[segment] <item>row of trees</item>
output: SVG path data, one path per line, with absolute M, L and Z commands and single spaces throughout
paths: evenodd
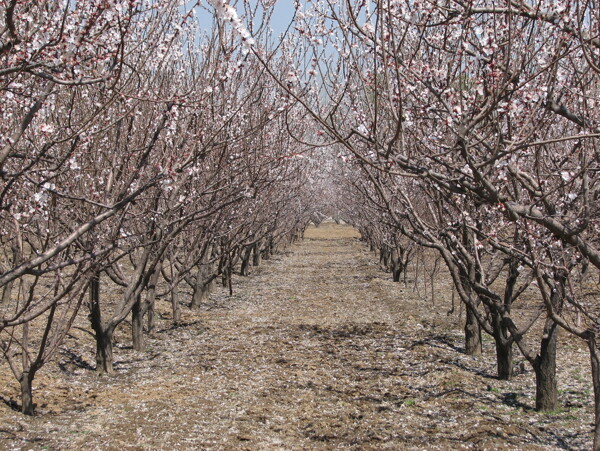
M 256 58 L 248 54 L 249 39 L 234 10 L 217 3 L 212 28 L 203 33 L 195 14 L 201 5 L 184 5 L 173 0 L 91 1 L 87 2 L 7 0 L 0 7 L 0 106 L 2 117 L 0 127 L 0 349 L 21 387 L 23 413 L 33 414 L 32 383 L 37 372 L 57 350 L 78 315 L 85 312 L 97 344 L 97 371 L 113 373 L 113 333 L 130 316 L 134 349 L 143 350 L 144 317 L 150 329 L 153 325 L 156 295 L 170 299 L 175 323 L 181 319 L 181 304 L 200 307 L 217 276 L 231 289 L 231 273 L 238 264 L 245 275 L 251 266 L 302 231 L 311 216 L 304 187 L 310 170 L 309 162 L 299 157 L 303 148 L 285 130 L 290 119 L 300 124 L 305 120 L 292 112 L 293 99 L 276 86 Z M 269 49 L 267 29 L 255 31 L 255 39 L 263 39 L 265 53 Z M 185 285 L 193 292 L 191 300 L 177 295 Z M 118 300 L 104 294 L 118 291 Z
M 597 344 L 599 310 L 592 290 L 585 290 L 584 275 L 600 268 L 600 5 L 595 1 L 454 0 L 444 1 L 383 1 L 367 2 L 347 0 L 341 3 L 313 2 L 297 15 L 294 71 L 299 82 L 288 90 L 312 116 L 340 160 L 331 173 L 331 191 L 344 215 L 395 270 L 397 279 L 415 245 L 434 249 L 445 262 L 459 296 L 466 307 L 465 348 L 470 355 L 481 352 L 481 331 L 494 337 L 499 379 L 512 378 L 513 350 L 516 346 L 535 371 L 537 409 L 554 410 L 557 406 L 556 355 L 559 328 L 582 339 L 589 347 L 596 408 L 595 449 L 600 449 L 600 354 Z M 520 299 L 519 315 L 513 313 L 513 303 Z M 305 95 L 313 85 L 320 95 Z

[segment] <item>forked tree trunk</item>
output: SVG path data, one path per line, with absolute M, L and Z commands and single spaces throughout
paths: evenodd
M 481 327 L 477 320 L 476 316 L 470 307 L 466 305 L 466 320 L 464 329 L 465 335 L 465 351 L 467 355 L 480 355 L 482 352 Z

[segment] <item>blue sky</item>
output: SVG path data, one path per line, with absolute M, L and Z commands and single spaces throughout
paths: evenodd
M 274 37 L 277 37 L 286 30 L 294 14 L 295 9 L 294 6 L 294 0 L 277 0 L 272 17 L 271 27 L 274 29 Z M 201 8 L 197 8 L 198 17 L 200 21 L 200 25 L 209 28 L 212 21 L 212 16 L 205 10 Z M 207 0 L 203 0 L 202 5 L 212 11 L 212 8 Z M 242 14 L 242 9 L 237 7 L 238 13 Z M 236 3 L 231 0 L 232 5 Z
M 289 24 L 293 16 L 295 9 L 293 0 L 278 0 L 275 6 L 275 9 L 272 18 L 272 23 L 271 25 L 274 30 L 276 37 L 285 30 Z

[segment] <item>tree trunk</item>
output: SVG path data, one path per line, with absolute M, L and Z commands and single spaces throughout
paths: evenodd
M 147 314 L 147 331 L 149 332 L 153 330 L 155 326 L 155 313 L 154 302 L 153 302 L 149 304 L 148 303 Z
M 230 275 L 229 266 L 228 268 L 227 266 L 222 269 L 221 280 L 223 288 L 227 288 L 229 285 Z
M 467 355 L 478 355 L 482 354 L 481 326 L 478 321 L 476 311 L 468 304 L 466 304 L 466 319 L 464 331 L 465 331 L 465 348 Z M 469 264 L 466 269 L 466 273 L 462 274 L 461 284 L 470 297 L 475 302 L 475 309 L 482 301 L 474 295 L 472 285 L 473 281 L 481 281 L 481 274 L 476 266 Z M 463 227 L 462 238 L 462 242 L 467 249 L 476 249 L 474 242 L 474 233 L 466 227 Z M 423 258 L 423 269 L 425 269 L 425 262 Z
M 266 240 L 265 245 L 263 250 L 263 254 L 262 256 L 263 260 L 269 260 L 272 254 L 273 246 L 273 242 L 272 238 L 270 238 Z
M 600 354 L 598 350 L 595 334 L 591 331 L 587 340 L 588 347 L 590 354 L 592 375 L 594 391 L 594 410 L 595 416 L 593 450 L 596 451 L 600 451 Z
M 198 309 L 202 303 L 208 301 L 208 296 L 212 288 L 213 275 L 212 272 L 214 263 L 209 263 L 212 255 L 212 245 L 208 244 L 205 249 L 200 263 L 198 267 L 192 300 L 190 306 L 193 309 Z
M 386 251 L 383 247 L 380 249 L 380 253 L 379 264 L 382 270 L 386 271 L 387 269 L 387 262 Z
M 391 251 L 391 270 L 394 283 L 395 282 L 399 282 L 402 269 L 400 265 L 400 257 L 399 252 L 396 248 Z
M 513 343 L 509 330 L 503 323 L 501 314 L 492 308 L 491 317 L 491 326 L 493 330 L 493 336 L 495 343 L 497 367 L 497 377 L 501 380 L 511 380 L 513 373 L 513 365 L 512 363 L 513 351 L 512 347 Z
M 135 351 L 143 351 L 144 347 L 143 324 L 143 309 L 140 295 L 138 298 L 133 306 L 132 311 L 132 346 Z
M 474 313 L 470 307 L 466 305 L 466 321 L 464 329 L 465 333 L 465 351 L 467 355 L 481 355 L 482 351 L 481 328 Z
M 100 303 L 100 275 L 96 274 L 90 281 L 90 320 L 92 328 L 95 332 L 96 346 L 96 372 L 110 374 L 114 373 L 113 364 L 112 336 L 114 332 L 114 328 L 105 328 L 102 322 Z
M 21 412 L 26 415 L 33 415 L 34 413 L 35 406 L 33 402 L 32 391 L 32 387 L 33 375 L 28 371 L 23 371 L 19 380 L 20 384 L 21 392 L 22 405 Z
M 513 373 L 513 356 L 512 341 L 501 337 L 494 337 L 496 350 L 497 367 L 498 379 L 503 380 L 508 380 L 512 379 Z
M 201 266 L 197 273 L 196 278 L 196 283 L 192 299 L 190 306 L 193 309 L 198 309 L 202 303 L 207 301 L 211 290 L 212 281 L 212 277 L 207 274 L 207 268 Z
M 177 286 L 173 285 L 171 292 L 171 302 L 172 308 L 173 322 L 175 325 L 180 323 L 181 321 L 181 311 L 179 301 L 178 291 Z
M 240 272 L 242 276 L 248 276 L 249 274 L 250 261 L 252 250 L 252 246 L 246 246 L 242 260 L 241 268 Z
M 556 410 L 558 404 L 557 395 L 556 360 L 558 331 L 558 327 L 554 321 L 547 319 L 544 329 L 544 334 L 541 342 L 540 351 L 534 367 L 536 378 L 536 410 L 541 411 L 551 411 Z
M 558 405 L 557 392 L 556 365 L 556 359 L 558 335 L 559 327 L 551 318 L 547 318 L 544 327 L 539 353 L 536 359 L 534 367 L 536 375 L 536 410 L 541 411 L 555 411 Z M 550 298 L 553 308 L 556 312 L 561 313 L 565 297 L 565 289 L 567 278 L 565 274 L 561 271 L 557 271 L 554 275 Z
M 153 273 L 149 279 L 148 286 L 148 291 L 146 300 L 145 304 L 145 308 L 147 316 L 147 330 L 149 331 L 153 330 L 155 321 L 155 309 L 154 309 L 156 298 L 156 288 L 161 272 L 162 266 L 162 262 L 159 262 L 156 266 Z
M 12 289 L 14 282 L 14 280 L 9 282 L 4 286 L 2 293 L 2 297 L 0 299 L 0 304 L 8 304 L 11 298 L 12 294 Z
M 259 240 L 258 242 L 253 245 L 253 266 L 259 266 L 261 262 L 261 245 L 263 240 Z
M 96 331 L 96 371 L 100 373 L 112 374 L 114 373 L 113 362 L 113 349 L 112 344 L 113 330 L 109 328 L 108 330 Z

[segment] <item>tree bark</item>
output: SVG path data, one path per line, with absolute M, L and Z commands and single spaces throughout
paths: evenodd
M 481 355 L 482 351 L 481 328 L 470 306 L 466 306 L 466 321 L 464 329 L 465 335 L 465 351 L 467 355 Z
M 113 359 L 113 349 L 112 344 L 113 330 L 109 329 L 107 330 L 95 331 L 96 337 L 96 371 L 99 373 L 114 374 Z
M 382 270 L 387 271 L 388 267 L 388 258 L 386 249 L 383 246 L 380 250 L 380 256 L 379 263 Z
M 146 317 L 147 315 L 147 331 L 149 332 L 153 330 L 155 326 L 155 308 L 154 302 L 153 302 L 149 304 L 148 303 Z
M 556 362 L 558 327 L 556 323 L 548 318 L 544 328 L 543 337 L 541 341 L 540 352 L 536 361 L 534 368 L 536 376 L 536 410 L 541 411 L 551 411 L 556 410 L 558 404 L 557 393 Z
M 179 302 L 178 290 L 176 285 L 174 285 L 171 290 L 171 302 L 172 308 L 173 322 L 175 325 L 181 323 L 181 310 Z
M 198 309 L 202 303 L 207 301 L 211 290 L 212 278 L 207 278 L 205 272 L 206 268 L 199 268 L 196 278 L 196 284 L 194 292 L 190 306 L 193 309 Z
M 503 322 L 501 314 L 496 310 L 492 309 L 491 316 L 491 325 L 493 332 L 493 336 L 495 344 L 497 367 L 497 375 L 499 380 L 508 380 L 512 379 L 513 373 L 513 340 L 507 326 Z
M 230 275 L 230 270 L 228 266 L 224 266 L 222 270 L 221 278 L 222 286 L 223 288 L 227 288 L 229 285 L 231 274 Z
M 33 402 L 32 392 L 32 388 L 33 374 L 28 371 L 24 371 L 21 375 L 19 382 L 20 382 L 21 394 L 22 405 L 21 412 L 26 415 L 30 416 L 34 414 L 35 406 Z
M 114 373 L 113 362 L 112 338 L 114 329 L 110 328 L 105 328 L 102 321 L 100 305 L 100 275 L 96 274 L 90 281 L 90 319 L 92 328 L 95 332 L 96 346 L 96 372 L 110 374 Z
M 498 379 L 503 380 L 508 380 L 512 379 L 513 373 L 513 366 L 512 361 L 513 353 L 512 342 L 511 340 L 507 340 L 503 337 L 494 337 L 495 341 L 497 364 Z
M 11 298 L 12 293 L 12 289 L 14 282 L 14 280 L 9 282 L 4 286 L 2 293 L 2 297 L 0 299 L 0 304 L 8 304 Z
M 269 260 L 272 254 L 273 248 L 273 238 L 269 238 L 265 240 L 265 245 L 263 249 L 262 256 L 263 260 Z
M 195 309 L 199 308 L 202 303 L 207 301 L 210 292 L 212 288 L 212 281 L 214 280 L 212 272 L 213 270 L 213 264 L 209 263 L 212 252 L 212 247 L 209 243 L 205 249 L 196 274 L 196 280 L 190 308 Z
M 250 261 L 251 257 L 252 249 L 253 249 L 251 245 L 250 246 L 246 246 L 242 260 L 241 268 L 240 272 L 242 276 L 248 276 L 249 274 Z
M 133 306 L 132 311 L 132 346 L 135 351 L 143 351 L 144 347 L 143 324 L 143 310 L 141 298 L 139 295 L 137 300 Z
M 594 410 L 595 416 L 593 450 L 596 451 L 600 451 L 600 354 L 598 350 L 595 333 L 590 332 L 589 337 L 587 340 L 588 347 L 590 354 L 592 375 L 594 391 Z
M 162 267 L 162 260 L 156 266 L 149 280 L 148 285 L 148 291 L 146 300 L 145 304 L 145 308 L 147 316 L 147 330 L 149 331 L 153 330 L 154 326 L 155 318 L 155 312 L 154 308 L 156 299 L 156 288 L 161 271 Z
M 261 262 L 261 245 L 263 240 L 259 240 L 258 242 L 253 245 L 253 266 L 259 266 Z
M 391 252 L 391 268 L 393 280 L 395 282 L 399 282 L 401 273 L 402 272 L 401 261 L 400 253 L 398 249 L 393 249 Z

